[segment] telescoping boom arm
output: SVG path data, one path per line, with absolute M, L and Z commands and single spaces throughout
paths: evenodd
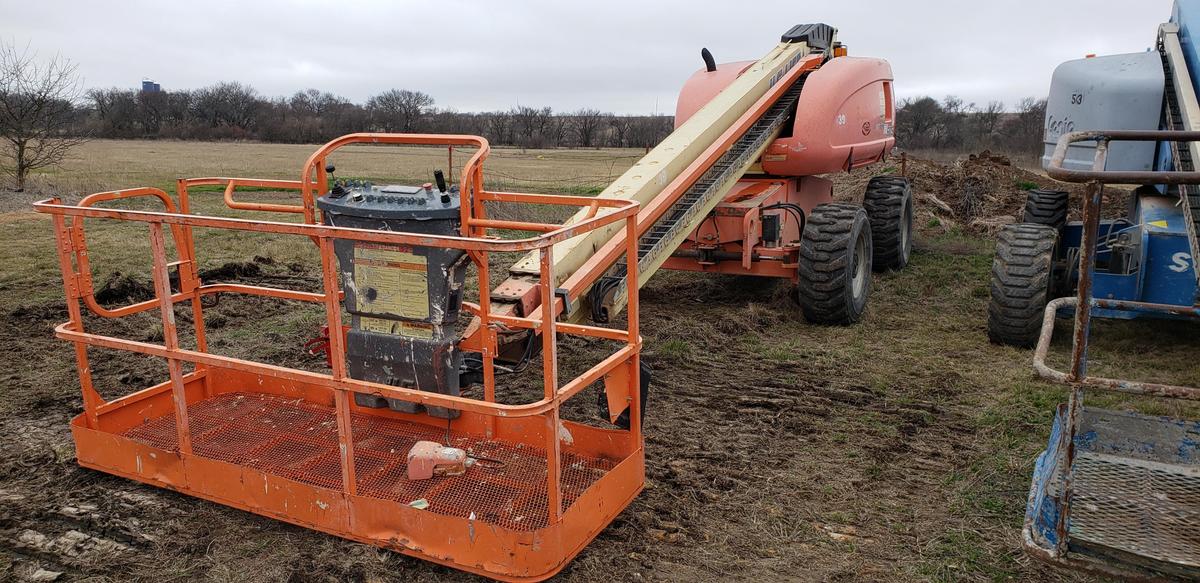
M 768 54 L 751 65 L 664 140 L 603 191 L 601 197 L 635 200 L 640 203 L 639 285 L 643 285 L 687 235 L 692 232 L 777 137 L 794 108 L 804 74 L 819 67 L 834 46 L 836 31 L 824 24 L 795 26 Z M 569 320 L 580 320 L 589 312 L 603 320 L 624 306 L 623 271 L 614 268 L 621 256 L 621 245 L 614 238 L 617 229 L 606 228 L 554 245 L 553 256 L 557 287 L 554 311 L 566 313 Z M 537 295 L 538 256 L 529 254 L 510 268 L 511 277 L 492 292 L 493 311 L 507 313 L 542 309 L 529 303 Z M 568 224 L 587 218 L 590 210 L 584 209 L 568 220 Z M 587 293 L 599 283 L 605 293 Z

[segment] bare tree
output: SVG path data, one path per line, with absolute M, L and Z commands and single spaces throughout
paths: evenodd
M 978 111 L 975 116 L 977 132 L 977 141 L 981 143 L 987 143 L 998 129 L 1004 113 L 1004 104 L 1000 101 L 990 101 L 984 109 Z
M 258 111 L 263 102 L 252 87 L 235 82 L 223 82 L 212 86 L 200 89 L 194 92 L 190 103 L 191 113 L 196 120 L 205 124 L 210 128 L 230 128 L 238 131 L 230 133 L 230 137 L 239 137 L 255 127 Z
M 973 110 L 973 104 L 967 105 L 962 99 L 952 95 L 948 95 L 942 101 L 942 119 L 940 135 L 935 145 L 939 147 L 963 145 L 965 132 L 963 131 L 966 120 Z
M 563 114 L 558 114 L 550 117 L 547 129 L 551 143 L 547 146 L 557 147 L 565 144 L 567 140 L 567 134 L 570 123 L 570 118 Z
M 612 146 L 617 147 L 625 147 L 630 130 L 631 124 L 631 118 L 626 116 L 614 117 L 609 120 L 612 131 L 611 137 L 612 141 Z
M 103 137 L 129 138 L 135 135 L 134 125 L 137 117 L 138 102 L 137 97 L 132 90 L 115 88 L 107 89 L 92 89 L 86 93 L 92 104 L 99 125 L 98 130 Z
M 548 107 L 540 108 L 525 106 L 517 106 L 509 111 L 512 120 L 513 138 L 522 148 L 540 148 L 551 144 L 546 144 L 550 137 L 550 126 L 553 114 L 552 108 Z
M 943 116 L 941 105 L 933 98 L 927 96 L 908 100 L 902 103 L 897 115 L 898 124 L 897 133 L 909 147 L 930 147 L 934 141 Z
M 170 98 L 168 93 L 161 91 L 138 91 L 136 96 L 137 108 L 137 118 L 144 137 L 158 135 L 168 114 Z
M 665 115 L 651 115 L 647 116 L 640 116 L 633 119 L 628 130 L 628 145 L 648 150 L 656 145 L 671 132 L 673 118 Z
M 386 132 L 411 132 L 417 130 L 422 117 L 429 112 L 434 104 L 434 99 L 425 93 L 418 91 L 392 89 L 370 98 L 366 105 L 375 126 Z
M 0 41 L 0 139 L 3 143 L 0 152 L 0 169 L 14 178 L 17 192 L 24 190 L 29 171 L 55 165 L 61 162 L 72 148 L 82 142 L 84 138 L 67 134 L 73 123 L 75 102 L 80 96 L 81 89 L 75 64 L 58 55 L 46 62 L 36 61 L 36 54 L 27 48 L 19 50 L 14 46 Z
M 499 111 L 488 114 L 486 126 L 489 139 L 499 144 L 509 144 L 513 142 L 512 118 L 508 112 L 503 112 Z
M 1032 97 L 1027 97 L 1018 102 L 1016 115 L 1010 120 L 1005 129 L 1012 143 L 1012 147 L 1023 150 L 1035 151 L 1041 147 L 1041 141 L 1043 137 L 1043 125 L 1045 117 L 1047 103 L 1045 99 L 1036 99 Z
M 603 127 L 606 117 L 610 117 L 612 114 L 606 114 L 594 109 L 580 109 L 572 114 L 574 121 L 574 128 L 577 140 L 580 146 L 585 148 L 597 145 L 596 140 Z

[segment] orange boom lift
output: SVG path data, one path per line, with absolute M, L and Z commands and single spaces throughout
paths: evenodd
M 642 423 L 649 379 L 641 364 L 637 289 L 660 267 L 784 277 L 797 282 L 806 315 L 818 322 L 851 322 L 862 314 L 871 267 L 899 268 L 908 260 L 911 196 L 903 179 L 887 178 L 867 190 L 865 209 L 831 202 L 830 184 L 813 174 L 853 169 L 884 159 L 895 138 L 890 68 L 882 60 L 850 58 L 827 25 L 801 25 L 789 30 L 761 61 L 717 66 L 705 50 L 706 65 L 683 90 L 675 132 L 597 198 L 496 192 L 485 189 L 486 140 L 475 136 L 354 134 L 334 140 L 312 153 L 296 181 L 231 178 L 179 179 L 174 196 L 153 187 L 90 194 L 74 205 L 52 198 L 34 206 L 52 216 L 70 318 L 55 333 L 75 346 L 85 411 L 71 422 L 81 465 L 498 579 L 542 580 L 558 572 L 640 492 L 644 478 Z M 213 354 L 206 339 L 203 297 L 219 294 L 246 294 L 321 305 L 326 315 L 328 373 L 311 372 Z M 321 292 L 200 281 L 194 234 L 196 229 L 221 229 L 311 240 L 320 249 Z M 102 307 L 95 299 L 84 224 L 96 220 L 144 223 L 151 244 L 155 298 L 117 308 Z M 331 158 L 350 143 L 473 149 L 454 186 L 436 172 L 434 182 L 415 187 L 335 180 Z M 163 383 L 106 402 L 94 388 L 89 366 L 89 346 L 130 351 L 165 360 L 170 375 Z M 110 337 L 85 330 L 85 310 L 106 319 L 156 311 L 162 320 L 162 344 Z M 302 215 L 300 223 L 205 216 L 191 212 L 189 188 L 222 185 L 229 209 Z M 577 377 L 560 378 L 557 359 L 564 335 L 607 342 L 611 350 Z M 542 395 L 529 403 L 497 398 L 497 371 L 518 370 L 540 358 Z M 579 212 L 564 224 L 496 219 L 487 210 L 496 203 L 577 207 Z M 562 404 L 594 386 L 609 426 L 563 420 Z M 233 198 L 239 186 L 297 191 L 301 204 L 248 203 Z M 488 259 L 494 252 L 528 252 L 496 288 Z M 159 212 L 96 205 L 138 198 L 158 199 Z M 175 310 L 190 310 L 192 329 L 182 343 Z M 467 299 L 466 266 L 475 267 L 478 297 Z M 525 238 L 498 238 L 496 231 L 525 231 Z M 623 309 L 625 325 L 601 327 Z M 460 311 L 470 315 L 469 326 L 456 327 Z

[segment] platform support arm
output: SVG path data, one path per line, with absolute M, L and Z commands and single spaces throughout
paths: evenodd
M 1077 288 L 1077 301 L 1073 334 L 1073 345 L 1071 366 L 1068 378 L 1071 388 L 1068 402 L 1066 427 L 1062 431 L 1064 458 L 1062 492 L 1062 505 L 1056 524 L 1058 554 L 1065 556 L 1067 551 L 1070 508 L 1073 496 L 1073 475 L 1072 466 L 1075 455 L 1074 439 L 1083 397 L 1082 384 L 1087 375 L 1087 357 L 1092 309 L 1092 293 L 1103 184 L 1098 181 L 1092 181 L 1087 185 L 1083 213 L 1083 229 L 1079 262 L 1080 279 Z M 1101 139 L 1098 143 L 1092 171 L 1102 172 L 1105 168 L 1109 142 Z
M 150 222 L 149 227 L 153 264 L 152 274 L 156 298 L 160 308 L 164 346 L 168 354 L 166 359 L 167 363 L 176 418 L 176 427 L 180 454 L 192 455 L 191 438 L 188 419 L 187 402 L 182 370 L 182 361 L 172 356 L 172 352 L 179 350 L 179 344 L 167 261 L 165 239 L 161 222 Z
M 545 415 L 546 423 L 547 486 L 548 519 L 552 524 L 561 521 L 562 507 L 561 484 L 561 466 L 559 429 L 560 421 L 558 407 L 556 403 Z M 544 398 L 551 399 L 557 394 L 558 386 L 556 342 L 556 319 L 552 316 L 541 318 L 540 328 L 543 360 Z M 555 299 L 553 294 L 554 266 L 553 247 L 545 247 L 538 251 L 540 267 L 540 289 L 542 306 L 552 306 Z
M 332 366 L 331 374 L 335 380 L 342 380 L 347 376 L 344 340 L 339 292 L 337 264 L 333 246 L 333 239 L 329 237 L 320 237 L 318 243 L 321 256 L 324 299 L 329 335 L 329 353 Z M 357 495 L 354 446 L 354 440 L 352 430 L 351 403 L 350 392 L 343 388 L 337 388 L 333 390 L 338 429 L 339 451 L 344 491 L 351 495 Z
M 78 272 L 72 267 L 73 241 L 71 227 L 67 226 L 66 217 L 54 214 L 53 219 L 55 230 L 56 247 L 59 257 L 60 267 L 63 280 L 67 308 L 72 328 L 79 333 L 83 331 L 82 311 L 80 304 L 81 295 Z M 86 343 L 74 342 L 74 347 L 85 415 L 89 428 L 95 429 L 99 426 L 97 408 L 105 402 L 94 387 L 87 351 Z

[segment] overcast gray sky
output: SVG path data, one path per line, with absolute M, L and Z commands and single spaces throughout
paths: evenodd
M 0 38 L 31 46 L 44 56 L 60 53 L 76 62 L 88 87 L 136 87 L 144 76 L 160 82 L 165 89 L 193 88 L 228 79 L 248 83 L 267 96 L 287 95 L 311 86 L 359 101 L 388 88 L 422 89 L 441 106 L 466 111 L 506 109 L 518 103 L 569 110 L 585 106 L 622 113 L 673 112 L 677 88 L 700 64 L 699 49 L 707 46 L 720 61 L 755 59 L 766 53 L 792 23 L 823 22 L 834 25 L 853 55 L 884 57 L 893 64 L 898 97 L 955 95 L 982 104 L 997 98 L 1010 105 L 1024 96 L 1044 96 L 1055 64 L 1090 53 L 1106 54 L 1144 50 L 1153 45 L 1157 24 L 1168 19 L 1172 0 L 1052 0 L 968 1 L 934 0 L 673 2 L 609 0 L 599 2 L 553 1 L 331 1 L 227 0 L 98 2 L 94 0 L 0 0 Z

